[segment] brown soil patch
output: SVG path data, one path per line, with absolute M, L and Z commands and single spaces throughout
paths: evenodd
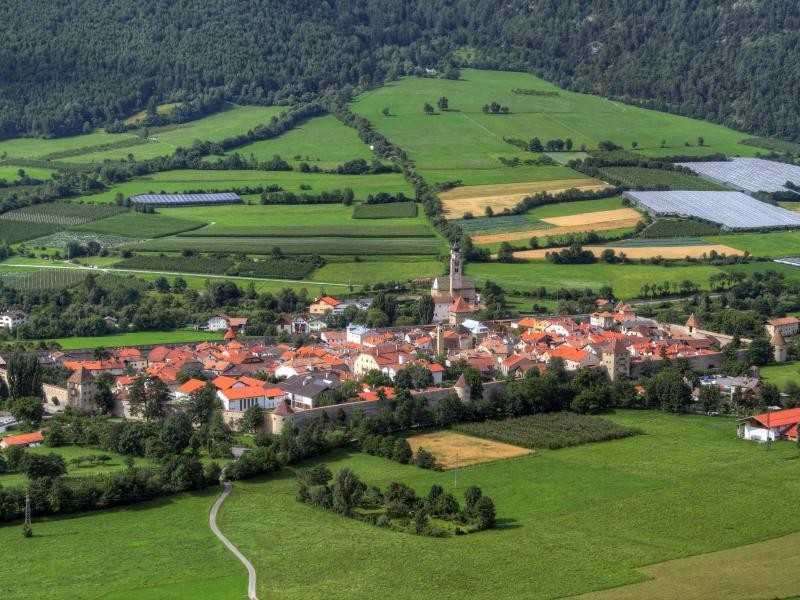
M 584 246 L 584 248 L 591 251 L 598 257 L 605 249 L 612 248 L 617 254 L 624 253 L 629 259 L 647 259 L 659 256 L 666 259 L 682 259 L 688 256 L 694 258 L 700 258 L 714 250 L 719 254 L 734 255 L 743 255 L 741 251 L 726 245 L 718 244 L 710 245 L 665 246 L 633 247 L 595 246 Z M 547 252 L 557 251 L 561 249 L 538 249 L 515 252 L 514 257 L 522 259 L 544 259 Z
M 512 445 L 447 431 L 442 431 L 433 433 L 421 434 L 408 438 L 408 442 L 415 454 L 421 446 L 435 455 L 437 463 L 446 469 L 468 466 L 533 454 L 532 450 Z
M 444 212 L 447 218 L 456 219 L 461 218 L 465 212 L 471 212 L 476 216 L 482 216 L 487 206 L 491 206 L 496 213 L 506 208 L 512 208 L 526 196 L 539 192 L 557 193 L 573 188 L 584 190 L 591 190 L 602 189 L 609 186 L 598 180 L 591 178 L 576 179 L 554 180 L 539 182 L 530 182 L 486 185 L 464 186 L 457 187 L 440 194 L 443 205 Z
M 592 212 L 558 217 L 545 218 L 539 219 L 544 222 L 561 227 L 581 225 L 585 225 L 632 219 L 641 219 L 640 213 L 633 209 L 629 208 L 622 208 L 609 210 Z

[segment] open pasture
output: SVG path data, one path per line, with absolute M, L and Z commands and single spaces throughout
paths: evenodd
M 406 438 L 415 454 L 421 447 L 434 454 L 437 463 L 446 469 L 465 467 L 494 461 L 520 457 L 532 454 L 532 450 L 509 444 L 480 438 L 450 431 L 437 431 L 437 432 L 415 435 Z
M 230 191 L 237 188 L 277 185 L 287 192 L 314 194 L 323 191 L 352 188 L 357 199 L 365 199 L 368 195 L 383 192 L 395 194 L 401 192 L 411 196 L 414 192 L 400 173 L 392 173 L 373 175 L 339 175 L 308 173 L 296 171 L 220 170 L 173 170 L 141 177 L 116 185 L 101 193 L 81 197 L 80 200 L 87 202 L 113 202 L 118 192 L 127 197 L 140 194 L 155 193 L 186 193 L 195 191 L 218 192 Z M 258 203 L 258 196 L 250 196 L 250 200 Z M 311 188 L 307 190 L 301 189 L 300 185 L 307 185 Z
M 563 167 L 505 167 L 494 157 L 515 151 L 503 138 L 539 139 L 572 138 L 575 150 L 585 144 L 587 148 L 596 148 L 600 140 L 611 140 L 626 148 L 637 142 L 637 152 L 648 156 L 697 155 L 720 152 L 730 155 L 754 156 L 758 149 L 740 142 L 748 136 L 721 126 L 680 116 L 643 109 L 595 96 L 569 92 L 528 74 L 464 69 L 458 81 L 435 78 L 405 78 L 359 95 L 352 109 L 369 119 L 380 132 L 407 151 L 421 173 L 432 183 L 460 179 L 466 184 L 501 183 L 569 178 L 572 171 Z M 429 115 L 422 110 L 425 102 L 435 105 L 442 95 L 449 99 L 449 110 Z M 509 107 L 509 114 L 484 114 L 481 106 L 493 101 Z M 513 94 L 515 88 L 532 89 L 556 93 L 548 96 Z M 532 176 L 539 170 L 554 170 L 545 177 Z M 705 146 L 696 145 L 697 136 L 705 137 Z M 390 117 L 382 115 L 383 108 L 390 108 Z
M 255 142 L 231 150 L 227 154 L 239 153 L 244 159 L 249 159 L 251 155 L 261 162 L 270 159 L 275 155 L 279 155 L 296 169 L 301 162 L 324 169 L 332 169 L 346 162 L 356 159 L 363 159 L 369 162 L 375 157 L 369 147 L 361 141 L 356 130 L 344 124 L 331 114 L 310 119 L 296 126 L 279 137 Z M 213 162 L 217 157 L 208 157 Z
M 752 256 L 774 258 L 796 256 L 800 255 L 800 231 L 775 231 L 767 233 L 751 233 L 729 234 L 710 236 L 704 236 L 703 239 L 711 243 L 722 244 L 748 251 Z M 773 263 L 770 267 L 776 267 Z
M 605 285 L 611 286 L 616 297 L 626 300 L 639 297 L 644 284 L 668 282 L 677 284 L 684 280 L 693 281 L 702 290 L 707 290 L 709 276 L 722 272 L 720 268 L 708 265 L 668 266 L 631 264 L 627 265 L 599 263 L 590 264 L 558 265 L 545 261 L 531 261 L 507 264 L 494 262 L 484 263 L 471 263 L 466 266 L 466 274 L 474 277 L 479 285 L 489 280 L 498 284 L 508 292 L 515 291 L 534 291 L 541 287 L 553 292 L 561 288 L 576 289 L 590 288 L 596 292 Z
M 555 180 L 544 182 L 529 182 L 508 184 L 486 185 L 473 185 L 456 187 L 440 194 L 445 214 L 448 218 L 461 218 L 465 213 L 469 212 L 476 216 L 482 215 L 487 207 L 491 207 L 494 212 L 499 212 L 506 208 L 513 208 L 525 197 L 538 192 L 558 193 L 573 188 L 588 191 L 602 189 L 607 186 L 598 180 L 589 178 L 580 178 Z
M 47 181 L 55 171 L 52 169 L 33 167 L 24 167 L 9 165 L 0 165 L 0 180 L 4 180 L 9 183 L 17 182 L 20 179 L 19 172 L 21 168 L 27 177 L 35 179 Z
M 258 480 L 239 482 L 221 515 L 221 529 L 251 560 L 259 573 L 274 573 L 289 555 L 302 554 L 315 565 L 311 581 L 307 571 L 283 570 L 281 578 L 259 577 L 258 597 L 307 598 L 379 597 L 405 599 L 426 595 L 441 598 L 557 598 L 644 581 L 640 566 L 739 547 L 797 532 L 794 503 L 786 501 L 798 488 L 795 472 L 797 449 L 791 444 L 777 443 L 770 452 L 736 438 L 733 419 L 627 411 L 602 417 L 622 426 L 642 429 L 645 435 L 539 453 L 534 457 L 492 462 L 458 470 L 455 488 L 453 472 L 431 472 L 359 453 L 340 451 L 313 461 L 327 464 L 333 472 L 347 465 L 365 481 L 385 488 L 392 481 L 404 482 L 423 495 L 435 483 L 460 497 L 468 486 L 477 485 L 492 498 L 498 510 L 498 529 L 474 536 L 435 539 L 405 535 L 349 520 L 295 502 L 296 484 L 291 470 Z M 700 572 L 716 573 L 717 597 L 742 598 L 730 571 L 746 571 L 747 563 L 737 558 Z M 800 593 L 800 584 L 791 569 L 779 577 L 791 585 L 782 592 Z M 419 569 L 420 564 L 436 565 L 436 569 Z

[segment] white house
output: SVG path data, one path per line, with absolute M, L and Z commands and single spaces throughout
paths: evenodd
M 20 325 L 27 323 L 27 315 L 25 312 L 18 310 L 10 310 L 0 314 L 0 328 L 12 329 Z
M 351 324 L 347 326 L 346 333 L 347 334 L 346 341 L 349 343 L 355 343 L 360 345 L 363 343 L 363 339 L 368 336 L 370 330 L 363 326 Z
M 242 318 L 232 317 L 224 313 L 220 313 L 209 318 L 207 324 L 207 331 L 224 331 L 231 329 L 235 332 L 243 330 L 247 323 L 247 318 Z
M 274 409 L 285 397 L 285 393 L 280 388 L 251 385 L 239 387 L 231 387 L 226 389 L 218 390 L 217 395 L 221 401 L 225 410 L 242 411 L 246 410 L 251 407 L 257 405 L 264 409 Z
M 744 439 L 761 442 L 772 441 L 783 439 L 798 440 L 798 426 L 800 422 L 800 408 L 779 410 L 743 418 L 739 420 L 737 436 Z

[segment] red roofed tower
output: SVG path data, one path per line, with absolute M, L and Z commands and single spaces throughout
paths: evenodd
M 229 327 L 224 336 L 225 341 L 232 341 L 236 339 L 237 338 L 236 334 L 233 330 L 233 328 Z

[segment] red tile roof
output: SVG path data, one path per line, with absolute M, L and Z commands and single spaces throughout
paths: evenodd
M 11 446 L 26 445 L 32 443 L 41 443 L 44 439 L 41 431 L 13 436 L 8 436 L 2 439 L 5 445 L 9 447 Z
M 800 420 L 800 408 L 796 408 L 792 409 L 780 410 L 769 413 L 758 414 L 751 417 L 766 426 L 768 422 L 770 427 L 778 427 L 797 424 Z

